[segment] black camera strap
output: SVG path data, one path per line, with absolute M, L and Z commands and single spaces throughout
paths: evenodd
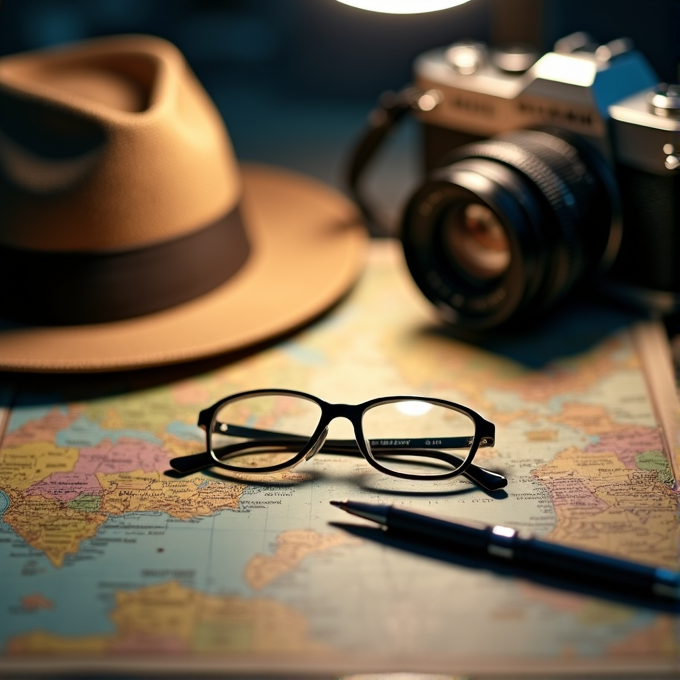
M 380 96 L 377 107 L 369 114 L 367 126 L 351 154 L 347 174 L 348 187 L 350 194 L 361 210 L 368 223 L 373 226 L 374 235 L 387 236 L 393 231 L 381 221 L 377 213 L 371 206 L 371 202 L 364 194 L 362 182 L 366 169 L 388 135 L 407 112 L 424 110 L 422 104 L 423 91 L 413 87 L 408 87 L 397 93 L 390 91 L 385 92 Z M 438 101 L 439 93 L 431 92 L 430 96 Z

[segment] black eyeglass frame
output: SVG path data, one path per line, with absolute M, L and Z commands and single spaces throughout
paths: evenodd
M 495 445 L 495 426 L 470 408 L 450 401 L 431 397 L 398 395 L 377 398 L 355 405 L 341 403 L 333 404 L 308 393 L 286 389 L 259 389 L 234 394 L 224 398 L 199 413 L 197 425 L 206 431 L 206 453 L 175 459 L 171 463 L 176 470 L 185 471 L 216 465 L 235 473 L 264 474 L 291 468 L 304 460 L 308 460 L 319 451 L 346 453 L 348 447 L 357 448 L 370 465 L 382 473 L 403 479 L 436 481 L 450 479 L 463 474 L 486 488 L 495 490 L 505 486 L 508 482 L 502 475 L 473 464 L 473 460 L 478 448 Z M 450 472 L 432 475 L 420 475 L 397 471 L 384 466 L 375 458 L 366 442 L 362 422 L 364 414 L 372 408 L 401 401 L 414 401 L 428 403 L 455 411 L 468 417 L 474 425 L 474 435 L 464 437 L 467 453 L 464 458 L 445 454 L 449 458 L 453 457 L 463 462 Z M 283 463 L 263 467 L 246 469 L 226 463 L 213 451 L 212 433 L 225 433 L 225 424 L 216 422 L 216 416 L 227 403 L 260 396 L 284 396 L 300 398 L 316 404 L 321 411 L 318 423 L 313 433 L 301 447 L 299 452 Z M 334 419 L 343 417 L 351 421 L 356 440 L 326 440 L 327 428 Z M 272 441 L 273 437 L 280 436 L 282 442 L 299 444 L 305 437 L 226 425 L 226 427 L 264 436 L 264 441 Z M 404 443 L 396 440 L 394 444 L 385 446 L 388 440 L 371 440 L 377 443 L 370 446 L 397 450 L 404 449 Z M 246 442 L 243 447 L 253 446 L 253 442 Z M 427 444 L 435 451 L 437 444 Z M 206 464 L 208 455 L 211 460 Z

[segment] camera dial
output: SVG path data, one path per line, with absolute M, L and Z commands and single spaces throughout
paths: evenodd
M 648 95 L 648 99 L 651 111 L 657 115 L 670 118 L 680 118 L 680 85 L 674 84 L 670 85 L 662 83 Z
M 487 47 L 482 43 L 471 41 L 459 41 L 447 49 L 445 55 L 447 61 L 452 68 L 459 73 L 465 75 L 470 75 L 476 72 L 486 63 L 487 55 Z
M 523 43 L 511 43 L 493 51 L 492 56 L 492 63 L 503 72 L 513 74 L 522 74 L 531 68 L 537 60 L 539 56 L 537 52 L 533 46 Z

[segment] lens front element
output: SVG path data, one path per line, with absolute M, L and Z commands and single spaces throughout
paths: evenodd
M 424 400 L 401 400 L 393 402 L 380 404 L 366 411 L 362 419 L 364 434 L 372 457 L 385 468 L 396 473 L 428 477 L 451 473 L 461 466 L 470 452 L 475 432 L 475 424 L 469 416 L 456 410 Z
M 211 425 L 211 454 L 216 461 L 224 464 L 231 469 L 251 472 L 285 468 L 303 449 L 315 430 L 320 418 L 321 410 L 317 403 L 301 397 L 281 394 L 265 394 L 228 401 L 216 412 Z
M 444 245 L 452 263 L 473 279 L 490 280 L 500 277 L 507 269 L 511 259 L 510 245 L 506 232 L 499 219 L 491 209 L 480 203 L 469 203 L 463 207 L 456 207 L 444 217 L 443 232 Z

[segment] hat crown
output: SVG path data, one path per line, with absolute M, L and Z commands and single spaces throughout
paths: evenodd
M 144 36 L 122 36 L 0 59 L 0 245 L 45 251 L 101 251 L 137 248 L 190 234 L 217 220 L 238 203 L 241 189 L 240 178 L 233 151 L 218 112 L 175 47 L 161 39 Z
M 176 48 L 162 40 L 141 35 L 100 39 L 61 48 L 0 58 L 0 369 L 25 371 L 107 371 L 174 363 L 240 349 L 302 326 L 338 299 L 355 279 L 362 261 L 366 236 L 355 209 L 344 196 L 309 178 L 266 166 L 237 165 L 228 136 L 218 112 Z

